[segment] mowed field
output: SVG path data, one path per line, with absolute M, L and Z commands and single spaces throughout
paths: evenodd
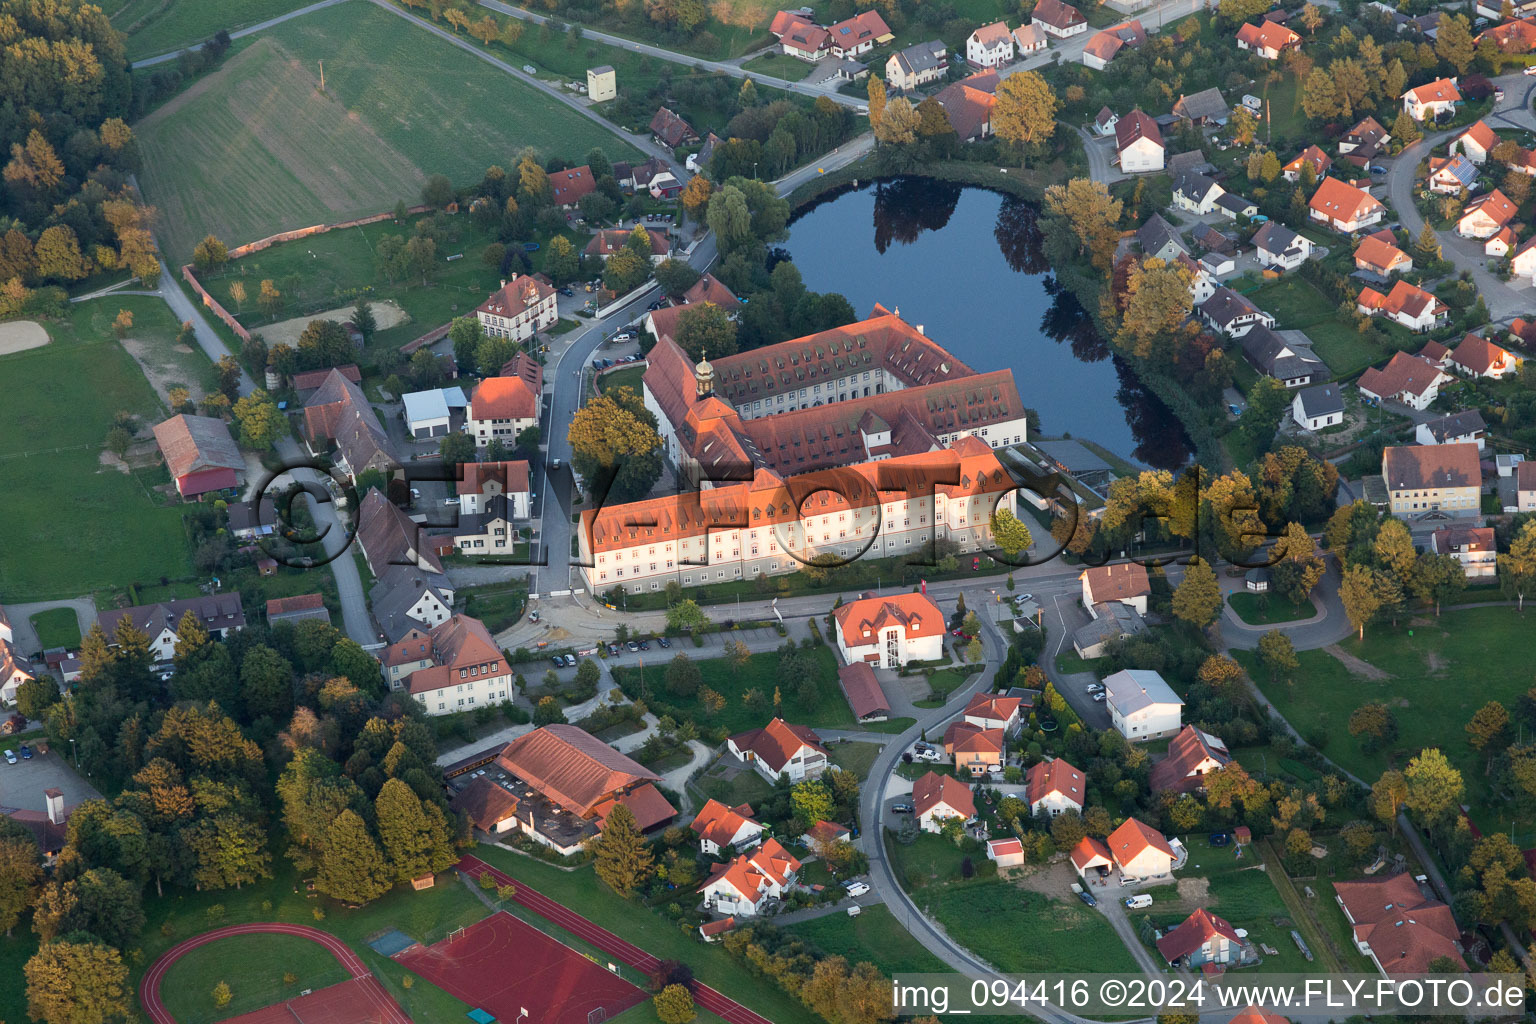
M 126 53 L 130 60 L 137 60 L 199 45 L 222 29 L 232 32 L 284 14 L 309 4 L 313 0 L 125 0 L 109 0 L 103 7 L 115 27 L 126 34 Z
M 149 200 L 161 209 L 162 241 L 173 260 L 184 261 L 197 241 L 210 232 L 234 245 L 283 230 L 389 209 L 399 200 L 415 202 L 427 175 L 443 172 L 456 182 L 476 181 L 492 162 L 510 166 L 523 148 L 578 158 L 599 145 L 613 159 L 637 159 L 640 154 L 605 129 L 463 50 L 365 2 L 350 2 L 293 19 L 263 34 L 220 69 L 141 121 L 136 129 L 145 161 L 140 181 Z M 325 60 L 326 93 L 319 92 L 318 65 Z
M 162 417 L 162 408 L 137 365 L 110 333 L 119 303 L 103 300 L 72 306 L 69 321 L 45 324 L 52 343 L 42 348 L 0 358 L 0 379 L 7 383 L 7 398 L 0 406 L 0 593 L 9 601 L 76 596 L 96 588 L 189 575 L 191 567 L 179 509 L 157 505 L 146 492 L 146 483 L 165 476 L 164 468 L 131 475 L 100 466 L 103 439 L 117 411 L 129 411 L 148 426 Z

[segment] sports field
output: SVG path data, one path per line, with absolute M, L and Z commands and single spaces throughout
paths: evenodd
M 400 200 L 416 201 L 426 176 L 442 172 L 458 183 L 478 179 L 489 164 L 512 165 L 522 148 L 577 158 L 599 146 L 613 159 L 636 159 L 641 155 L 604 128 L 466 52 L 370 4 L 354 2 L 310 13 L 277 26 L 135 127 L 145 162 L 139 179 L 149 200 L 162 210 L 162 242 L 173 261 L 183 261 L 201 237 L 212 232 L 233 245 L 282 230 L 385 210 Z M 319 90 L 319 64 L 323 59 L 326 91 Z
M 208 1024 L 297 997 L 302 990 L 323 988 L 346 980 L 350 976 L 340 963 L 322 952 L 307 938 L 278 934 L 252 934 L 227 937 L 193 950 L 168 967 L 161 986 L 161 999 L 179 1024 Z M 232 998 L 227 1007 L 216 1007 L 211 992 L 221 980 L 230 985 Z M 285 975 L 292 975 L 293 981 L 285 981 Z

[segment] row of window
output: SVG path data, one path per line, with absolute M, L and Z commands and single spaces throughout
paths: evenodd
M 504 690 L 498 692 L 494 691 L 487 695 L 487 701 L 505 700 L 509 693 Z M 474 695 L 469 697 L 457 699 L 456 706 L 461 708 L 475 705 L 476 701 Z M 438 701 L 436 710 L 441 711 L 447 710 L 447 701 Z M 425 707 L 427 699 L 425 694 L 417 694 L 418 700 Z

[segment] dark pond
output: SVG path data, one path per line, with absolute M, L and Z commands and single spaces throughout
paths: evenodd
M 843 293 L 862 316 L 877 302 L 900 309 L 907 322 L 923 324 L 930 337 L 978 370 L 1011 367 L 1024 404 L 1038 410 L 1044 435 L 1084 437 L 1150 467 L 1176 469 L 1188 463 L 1192 449 L 1181 424 L 1165 405 L 1146 390 L 1111 350 L 1073 295 L 1057 283 L 1042 252 L 1036 207 L 1012 196 L 910 176 L 840 191 L 808 208 L 791 224 L 786 248 L 810 289 Z

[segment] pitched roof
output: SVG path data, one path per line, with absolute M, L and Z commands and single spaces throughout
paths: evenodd
M 983 728 L 961 720 L 956 720 L 948 725 L 944 733 L 943 742 L 947 751 L 953 755 L 964 754 L 991 754 L 1000 755 L 1005 745 L 1005 737 L 1002 728 Z
M 634 229 L 621 229 L 604 229 L 597 231 L 584 249 L 585 255 L 600 256 L 608 256 L 626 247 Z M 670 250 L 670 244 L 663 232 L 647 228 L 653 256 L 666 255 Z
M 1004 20 L 993 23 L 976 28 L 969 37 L 968 42 L 973 41 L 985 48 L 994 48 L 1008 42 L 1011 38 L 1011 34 Z
M 1484 120 L 1479 119 L 1454 139 L 1453 143 L 1469 139 L 1485 151 L 1491 150 L 1497 146 L 1501 139 Z
M 1173 115 L 1191 120 L 1223 120 L 1230 116 L 1230 109 L 1218 88 L 1213 87 L 1182 97 L 1173 105 Z
M 732 292 L 711 273 L 705 271 L 698 280 L 683 293 L 682 300 L 685 305 L 706 302 L 710 302 L 723 309 L 729 311 L 741 308 L 742 303 Z
M 884 597 L 863 598 L 843 605 L 834 610 L 833 615 L 845 644 L 849 646 L 861 646 L 878 641 L 883 630 L 896 625 L 904 638 L 913 639 L 944 635 L 945 621 L 942 613 L 932 601 L 922 594 L 903 593 Z
M 417 566 L 429 572 L 443 574 L 443 566 L 437 555 L 429 549 L 418 546 L 419 526 L 375 488 L 371 488 L 362 501 L 358 515 L 357 540 L 362 546 L 370 568 L 376 577 L 381 577 L 389 565 Z
M 1456 947 L 1459 930 L 1449 906 L 1425 897 L 1409 872 L 1386 878 L 1335 882 L 1335 892 L 1353 920 L 1355 937 L 1368 945 L 1387 974 L 1425 973 L 1434 959 L 1445 955 L 1465 969 L 1466 965 Z
M 225 421 L 215 418 L 182 414 L 158 424 L 152 430 L 173 478 L 179 479 L 195 473 L 216 469 L 244 470 L 245 463 Z
M 312 611 L 325 608 L 323 595 L 316 593 L 269 599 L 266 603 L 266 612 L 269 623 L 274 616 L 281 616 L 297 612 Z
M 1253 243 L 1260 249 L 1273 254 L 1280 254 L 1300 244 L 1305 240 L 1300 235 L 1278 222 L 1272 220 L 1264 223 L 1252 238 Z
M 1269 49 L 1278 50 L 1297 44 L 1301 41 L 1300 35 L 1284 25 L 1273 21 L 1265 20 L 1258 25 L 1244 24 L 1238 31 L 1236 37 L 1238 41 L 1254 49 Z
M 715 866 L 699 891 L 703 891 L 722 881 L 737 892 L 755 901 L 767 882 L 782 886 L 801 868 L 801 862 L 788 853 L 776 839 L 768 838 L 762 845 L 751 851 L 739 855 L 727 864 Z
M 841 667 L 838 672 L 839 683 L 855 717 L 860 719 L 892 711 L 885 697 L 872 668 L 866 663 L 861 661 Z
M 596 187 L 595 177 L 588 164 L 559 171 L 550 172 L 548 176 L 553 192 L 554 203 L 561 206 L 572 205 L 578 202 L 582 197 L 595 191 Z
M 1293 172 L 1299 172 L 1303 164 L 1311 164 L 1318 176 L 1324 176 L 1332 164 L 1332 158 L 1314 144 L 1308 146 L 1297 156 L 1283 167 L 1282 171 Z
M 1161 832 L 1134 818 L 1129 818 L 1108 836 L 1106 844 L 1117 864 L 1125 865 L 1150 848 L 1161 852 L 1171 859 L 1174 855 L 1172 848 Z
M 1486 431 L 1486 425 L 1478 409 L 1474 408 L 1434 419 L 1421 424 L 1437 442 L 1443 444 L 1449 439 L 1480 433 Z
M 347 364 L 339 366 L 295 373 L 290 378 L 290 385 L 296 392 L 311 391 L 321 386 L 333 370 L 340 373 L 347 379 L 356 384 L 360 384 L 362 377 L 359 367 L 355 364 Z
M 1241 943 L 1241 939 L 1230 923 L 1201 907 L 1176 928 L 1166 934 L 1156 942 L 1158 950 L 1171 964 L 1180 958 L 1198 949 L 1212 938 L 1223 937 L 1234 943 Z
M 1002 724 L 1007 722 L 1019 712 L 1022 701 L 1017 697 L 987 693 L 978 693 L 972 695 L 967 704 L 961 713 L 963 717 L 976 717 Z
M 1443 553 L 1455 550 L 1493 552 L 1495 548 L 1495 533 L 1493 527 L 1478 527 L 1467 524 L 1455 524 L 1437 529 L 1432 535 L 1433 547 L 1435 551 Z
M 1030 768 L 1026 776 L 1026 802 L 1032 805 L 1050 795 L 1059 794 L 1081 807 L 1086 797 L 1084 774 L 1060 757 L 1038 762 Z
M 1153 767 L 1150 777 L 1150 785 L 1153 792 L 1168 790 L 1176 792 L 1187 792 L 1199 786 L 1199 777 L 1191 775 L 1204 761 L 1211 760 L 1222 766 L 1231 761 L 1228 749 L 1222 740 L 1187 723 L 1170 742 L 1167 755 Z
M 752 808 L 745 804 L 732 808 L 715 799 L 709 799 L 689 826 L 703 840 L 707 840 L 722 848 L 731 844 L 743 827 L 749 824 L 756 825 L 760 833 L 762 826 L 752 818 Z
M 1382 239 L 1378 233 L 1369 235 L 1362 239 L 1354 254 L 1357 263 L 1363 261 L 1370 267 L 1387 273 L 1396 265 L 1410 258 L 1394 244 Z
M 455 489 L 459 495 L 484 493 L 487 484 L 493 482 L 499 485 L 503 493 L 512 494 L 529 492 L 529 463 L 525 460 L 475 463 L 461 463 L 458 468 L 460 476 Z
M 1219 327 L 1225 328 L 1244 316 L 1256 316 L 1264 312 L 1249 299 L 1224 285 L 1216 288 L 1210 297 L 1197 307 L 1202 316 Z
M 891 56 L 887 61 L 894 61 L 909 75 L 938 68 L 947 61 L 947 48 L 941 40 L 927 40 L 904 48 Z
M 1382 204 L 1367 192 L 1332 176 L 1322 178 L 1308 205 L 1310 209 L 1331 219 L 1347 223 L 1357 220 L 1374 211 L 1382 208 Z
M 1290 1020 L 1282 1015 L 1264 1010 L 1257 1006 L 1251 1004 L 1234 1017 L 1228 1024 L 1291 1024 Z
M 1024 51 L 1029 51 L 1048 41 L 1048 37 L 1041 26 L 1026 22 L 1013 30 L 1012 34 L 1017 48 Z
M 1305 388 L 1297 393 L 1304 415 L 1310 417 L 1319 417 L 1343 412 L 1344 408 L 1342 396 L 1338 386 L 1332 382 Z
M 457 680 L 507 674 L 500 650 L 488 630 L 479 619 L 460 614 L 455 614 L 428 630 L 427 635 L 432 665 L 415 671 L 409 676 L 408 692 L 413 695 L 438 691 L 457 684 Z
M 813 824 L 806 834 L 810 836 L 814 842 L 825 844 L 847 839 L 851 831 L 846 827 L 830 821 L 822 820 Z
M 1517 491 L 1527 491 L 1536 490 L 1536 461 L 1523 461 L 1516 465 L 1515 475 Z
M 1039 0 L 1031 14 L 1032 21 L 1039 21 L 1061 30 L 1086 23 L 1086 19 L 1076 8 L 1057 0 Z
M 874 10 L 866 10 L 826 28 L 833 47 L 846 50 L 853 48 L 868 42 L 878 42 L 892 35 L 891 30 L 878 12 Z
M 973 794 L 969 786 L 954 777 L 930 771 L 913 783 L 913 804 L 915 816 L 921 816 L 942 803 L 946 805 L 968 820 L 976 815 L 976 811 Z
M 995 92 L 998 79 L 995 70 L 989 69 L 957 82 L 951 83 L 934 95 L 935 101 L 943 108 L 951 126 L 962 141 L 979 137 L 990 120 L 991 111 L 996 102 Z
M 1325 373 L 1327 367 L 1299 342 L 1293 343 L 1266 325 L 1259 322 L 1241 340 L 1242 352 L 1247 361 L 1262 373 L 1283 381 L 1295 380 L 1309 376 L 1319 376 Z
M 119 622 L 126 618 L 139 630 L 153 640 L 166 630 L 176 633 L 184 615 L 189 611 L 209 629 L 241 629 L 246 625 L 241 596 L 237 591 L 98 612 L 97 620 L 106 634 L 109 644 L 113 642 L 113 634 Z
M 1464 221 L 1480 212 L 1496 225 L 1505 225 L 1513 219 L 1516 213 L 1516 207 L 1499 189 L 1495 188 L 1471 201 L 1464 208 L 1460 219 Z
M 1113 861 L 1108 846 L 1102 841 L 1090 836 L 1085 836 L 1073 849 L 1070 854 L 1071 859 L 1075 866 L 1082 871 L 1103 861 L 1103 866 L 1111 865 Z
M 1125 600 L 1151 594 L 1150 578 L 1145 565 L 1139 562 L 1125 562 L 1091 567 L 1080 573 L 1080 579 L 1086 581 L 1094 603 Z
M 1092 54 L 1107 63 L 1113 59 L 1123 47 L 1137 48 L 1146 42 L 1146 33 L 1140 21 L 1135 19 L 1106 28 L 1095 34 L 1084 46 L 1084 52 Z
M 693 128 L 680 116 L 668 108 L 660 106 L 649 123 L 650 131 L 665 144 L 674 147 L 681 145 L 687 139 L 697 137 Z
M 740 750 L 752 753 L 775 774 L 780 773 L 797 751 L 806 746 L 824 754 L 828 753 L 816 733 L 807 726 L 789 724 L 780 718 L 775 717 L 764 727 L 752 730 L 730 737 L 730 741 Z
M 1383 369 L 1372 367 L 1363 372 L 1356 383 L 1360 389 L 1383 398 L 1390 398 L 1406 392 L 1418 396 L 1423 394 L 1443 376 L 1439 369 L 1417 355 L 1397 352 Z
M 659 781 L 660 777 L 581 729 L 571 725 L 553 724 L 532 731 L 511 741 L 497 757 L 497 763 L 523 780 L 545 796 L 579 816 L 586 817 L 603 798 L 640 782 Z
M 497 824 L 515 816 L 520 802 L 515 795 L 485 776 L 479 776 L 472 779 L 468 785 L 452 797 L 449 806 L 454 813 L 464 813 L 475 827 L 481 831 L 492 832 Z
M 1512 357 L 1509 352 L 1486 338 L 1476 334 L 1468 333 L 1449 356 L 1452 362 L 1475 374 L 1484 374 L 1494 369 L 1502 367 Z
M 1403 313 L 1414 319 L 1421 317 L 1426 310 L 1445 308 L 1433 294 L 1405 281 L 1398 280 L 1387 295 L 1383 296 L 1371 289 L 1363 289 L 1360 304 L 1378 308 L 1392 315 Z M 1375 297 L 1369 304 L 1365 300 L 1366 291 Z
M 306 403 L 304 409 L 306 427 L 312 440 L 334 440 L 355 473 L 360 473 L 371 466 L 383 467 L 400 464 L 393 451 L 393 445 L 359 386 L 334 368 Z
M 1128 669 L 1111 674 L 1102 680 L 1107 692 L 1107 701 L 1117 709 L 1123 717 L 1157 704 L 1172 704 L 1183 705 L 1182 701 L 1158 672 L 1152 670 Z
M 1442 102 L 1460 102 L 1462 97 L 1453 79 L 1443 78 L 1409 90 L 1403 95 L 1413 97 L 1416 102 L 1423 104 Z
M 488 296 L 475 311 L 510 318 L 517 316 L 555 294 L 553 286 L 533 276 L 525 275 L 516 275 Z
M 474 389 L 470 399 L 468 417 L 474 420 L 508 419 L 515 420 L 537 419 L 540 411 L 541 391 L 532 387 L 522 377 L 508 376 L 497 376 L 483 379 Z
M 1164 142 L 1159 128 L 1153 119 L 1138 108 L 1133 110 L 1118 120 L 1115 126 L 1117 151 L 1123 151 L 1131 145 L 1144 138 L 1149 140 L 1160 148 L 1164 147 Z
M 1479 451 L 1474 441 L 1439 445 L 1393 446 L 1385 447 L 1383 455 L 1383 475 L 1389 491 L 1432 488 L 1480 487 L 1482 478 Z

